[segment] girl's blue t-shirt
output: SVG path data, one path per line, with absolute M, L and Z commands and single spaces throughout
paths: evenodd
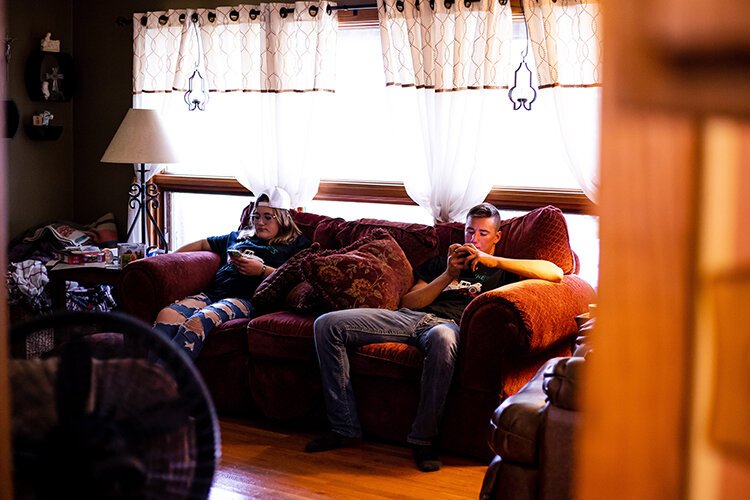
M 234 231 L 226 235 L 207 238 L 211 250 L 221 256 L 221 264 L 210 287 L 203 292 L 214 302 L 226 298 L 250 298 L 255 290 L 262 280 L 261 276 L 247 276 L 240 274 L 234 266 L 228 262 L 228 249 L 251 250 L 270 267 L 277 268 L 299 251 L 307 247 L 312 243 L 303 235 L 298 236 L 294 241 L 288 244 L 279 244 L 269 245 L 268 242 L 255 236 L 244 237 L 245 231 Z

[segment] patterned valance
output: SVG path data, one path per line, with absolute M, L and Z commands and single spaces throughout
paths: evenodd
M 189 78 L 198 68 L 205 80 L 207 89 L 212 92 L 240 92 L 333 91 L 335 74 L 335 52 L 337 17 L 326 12 L 329 2 L 298 2 L 292 3 L 267 3 L 210 9 L 184 9 L 134 14 L 134 68 L 133 93 L 187 91 L 190 85 Z
M 511 55 L 512 17 L 509 1 L 502 5 L 498 0 L 481 0 L 467 3 L 419 0 L 378 0 L 381 34 L 387 85 L 413 86 L 441 91 L 508 87 Z
M 601 58 L 602 45 L 600 8 L 598 0 L 521 0 L 528 28 L 530 41 L 536 63 L 540 88 L 559 86 L 573 87 L 600 86 L 602 77 Z

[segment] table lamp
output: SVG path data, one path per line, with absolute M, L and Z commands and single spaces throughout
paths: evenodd
M 157 232 L 164 249 L 169 249 L 166 239 L 149 208 L 159 208 L 159 191 L 157 186 L 146 182 L 147 169 L 145 164 L 169 164 L 178 162 L 178 158 L 171 144 L 157 111 L 149 109 L 132 109 L 128 111 L 100 161 L 104 163 L 123 163 L 138 164 L 137 170 L 138 176 L 135 182 L 131 185 L 129 193 L 129 205 L 137 211 L 127 233 L 126 240 L 129 240 L 137 222 L 140 220 L 141 228 L 141 243 L 147 244 L 146 237 L 147 220 L 150 220 Z

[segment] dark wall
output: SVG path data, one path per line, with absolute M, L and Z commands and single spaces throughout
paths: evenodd
M 133 177 L 133 168 L 127 165 L 104 164 L 99 161 L 121 121 L 132 104 L 132 25 L 117 26 L 118 15 L 130 19 L 134 12 L 159 11 L 172 8 L 209 7 L 235 4 L 219 1 L 155 0 L 104 1 L 98 0 L 8 0 L 8 35 L 16 38 L 11 64 L 10 97 L 16 101 L 24 119 L 30 121 L 32 113 L 48 108 L 55 116 L 54 124 L 65 126 L 63 133 L 58 141 L 31 141 L 21 129 L 9 143 L 9 235 L 14 235 L 34 225 L 59 219 L 88 223 L 108 212 L 114 213 L 123 238 L 126 230 L 128 189 Z M 76 65 L 77 91 L 72 101 L 64 103 L 32 103 L 26 94 L 23 75 L 25 60 L 48 31 L 61 40 L 62 50 L 71 53 Z
M 33 226 L 55 220 L 66 220 L 87 223 L 110 211 L 114 212 L 123 237 L 126 229 L 128 190 L 134 171 L 128 165 L 104 164 L 99 161 L 126 112 L 132 105 L 132 26 L 117 26 L 117 16 L 131 17 L 132 13 L 177 8 L 229 5 L 224 3 L 178 0 L 139 0 L 115 2 L 92 0 L 7 0 L 7 35 L 15 39 L 12 46 L 8 98 L 13 99 L 20 111 L 22 124 L 13 138 L 7 140 L 8 164 L 8 233 L 11 237 Z M 24 75 L 26 61 L 47 32 L 61 41 L 61 50 L 73 55 L 77 85 L 76 93 L 70 102 L 32 102 L 26 90 Z M 46 109 L 54 114 L 53 124 L 65 127 L 57 141 L 30 140 L 23 127 L 24 122 L 31 123 L 31 116 Z
M 39 49 L 39 43 L 48 31 L 61 42 L 61 51 L 73 54 L 72 0 L 7 0 L 6 5 L 6 35 L 14 39 L 11 52 L 7 98 L 14 101 L 20 111 L 21 123 L 13 138 L 6 139 L 8 172 L 8 235 L 12 237 L 28 227 L 54 219 L 72 219 L 74 215 L 74 172 L 73 161 L 74 139 L 74 101 L 62 102 L 36 102 L 31 100 L 26 90 L 24 74 L 26 62 L 32 52 Z M 23 126 L 31 123 L 31 116 L 48 109 L 54 115 L 53 124 L 64 127 L 61 137 L 55 141 L 31 140 Z
M 132 53 L 133 25 L 117 26 L 118 15 L 131 20 L 133 12 L 160 11 L 172 8 L 209 7 L 233 4 L 182 0 L 136 0 L 115 2 L 96 0 L 74 0 L 73 31 L 75 35 L 75 53 L 81 78 L 79 94 L 75 102 L 74 195 L 74 213 L 77 219 L 83 221 L 93 220 L 109 211 L 114 212 L 123 238 L 126 230 L 128 189 L 133 177 L 133 166 L 113 164 L 104 164 L 99 161 L 124 116 L 132 105 Z

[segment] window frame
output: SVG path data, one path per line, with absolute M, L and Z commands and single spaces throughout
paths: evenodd
M 531 210 L 548 205 L 554 205 L 566 213 L 590 215 L 595 215 L 595 206 L 580 189 L 509 187 L 494 186 L 485 200 L 501 209 L 512 210 Z M 318 192 L 314 198 L 317 200 L 412 205 L 417 205 L 408 195 L 402 182 L 382 182 L 321 180 Z M 163 173 L 154 176 L 153 181 L 158 187 L 161 193 L 177 192 L 236 195 L 249 196 L 253 194 L 233 177 L 191 176 Z M 166 206 L 162 201 L 160 207 Z

